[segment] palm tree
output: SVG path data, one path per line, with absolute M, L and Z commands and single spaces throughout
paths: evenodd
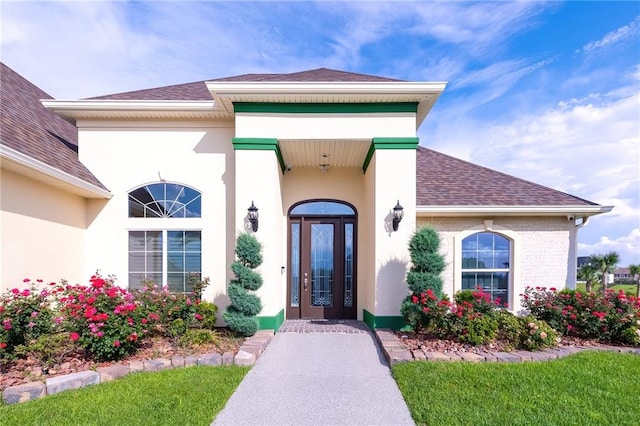
M 637 288 L 636 289 L 636 297 L 640 298 L 640 264 L 632 264 L 630 265 L 629 266 L 630 274 L 632 278 L 632 279 L 636 281 Z
M 602 281 L 602 291 L 606 293 L 608 281 L 607 283 L 608 274 L 612 273 L 614 269 L 619 261 L 619 254 L 613 251 L 603 255 L 592 255 L 590 258 L 590 263 L 594 265 L 602 275 L 601 277 Z
M 578 279 L 583 280 L 587 283 L 585 287 L 586 292 L 592 292 L 594 283 L 595 283 L 600 279 L 600 275 L 598 270 L 594 266 L 590 264 L 583 264 L 578 271 Z

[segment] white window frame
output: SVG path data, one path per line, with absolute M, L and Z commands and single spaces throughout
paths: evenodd
M 493 220 L 485 220 L 480 224 L 466 229 L 458 233 L 454 238 L 454 274 L 452 294 L 453 295 L 462 290 L 462 258 L 462 243 L 464 239 L 474 234 L 481 232 L 491 232 L 506 238 L 510 241 L 510 258 L 511 263 L 509 271 L 508 286 L 508 292 L 509 296 L 507 301 L 509 310 L 513 312 L 516 305 L 515 283 L 520 275 L 521 266 L 520 257 L 521 240 L 518 233 L 508 228 L 493 223 Z M 482 272 L 492 272 L 487 269 Z M 502 303 L 506 302 L 503 299 Z

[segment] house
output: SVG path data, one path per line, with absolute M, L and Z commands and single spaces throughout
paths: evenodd
M 2 75 L 2 284 L 5 289 L 18 285 L 25 277 L 82 282 L 97 270 L 116 276 L 119 285 L 135 288 L 147 277 L 176 291 L 188 290 L 187 275 L 194 272 L 211 279 L 203 297 L 225 308 L 236 235 L 244 231 L 254 234 L 263 246 L 260 326 L 275 328 L 286 318 L 358 318 L 375 327 L 400 327 L 399 306 L 408 293 L 405 278 L 409 265 L 408 242 L 418 226 L 431 225 L 440 232 L 447 266 L 443 274 L 445 292 L 451 296 L 461 289 L 481 287 L 519 311 L 519 295 L 527 285 L 575 286 L 577 230 L 592 216 L 612 209 L 422 147 L 416 133 L 447 85 L 439 82 L 410 82 L 321 68 L 289 74 L 249 74 L 79 100 L 54 100 L 3 64 Z
M 631 274 L 629 267 L 619 267 L 614 269 L 613 274 L 613 280 L 608 282 L 621 283 L 632 283 L 634 278 Z

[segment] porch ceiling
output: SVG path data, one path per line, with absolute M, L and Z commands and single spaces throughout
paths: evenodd
M 318 167 L 323 164 L 333 167 L 362 167 L 369 148 L 371 144 L 371 139 L 342 139 L 320 140 L 308 139 L 286 140 L 279 139 L 278 143 L 286 166 L 291 168 L 302 167 Z

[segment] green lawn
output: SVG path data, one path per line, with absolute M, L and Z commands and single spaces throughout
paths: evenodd
M 637 425 L 640 421 L 640 381 L 637 376 L 640 371 L 640 355 L 603 352 L 584 352 L 560 360 L 511 364 L 506 363 L 418 362 L 401 363 L 393 367 L 393 373 L 415 421 L 420 425 Z
M 143 373 L 133 374 L 114 381 L 82 389 L 65 392 L 26 403 L 0 407 L 0 425 L 62 425 L 66 426 L 79 425 L 85 426 L 96 425 L 209 425 L 239 384 L 249 369 L 235 366 L 223 367 L 195 366 L 152 373 Z
M 617 291 L 622 290 L 626 292 L 630 292 L 635 295 L 637 288 L 636 283 L 632 284 L 622 284 L 608 285 L 608 289 L 611 289 Z M 585 282 L 577 282 L 576 289 L 578 290 L 585 291 Z M 600 291 L 600 285 L 596 285 L 594 289 L 596 291 Z

